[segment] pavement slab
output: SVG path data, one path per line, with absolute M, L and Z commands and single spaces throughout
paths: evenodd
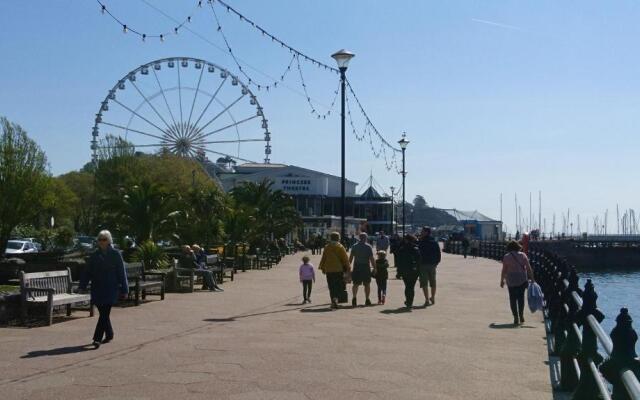
M 0 328 L 0 398 L 5 399 L 222 399 L 237 400 L 426 399 L 552 399 L 554 395 L 550 384 L 546 337 L 541 315 L 527 313 L 525 325 L 512 328 L 506 289 L 499 289 L 500 264 L 491 260 L 466 258 L 445 254 L 438 270 L 438 291 L 435 306 L 419 306 L 407 313 L 403 308 L 403 282 L 390 279 L 386 305 L 330 310 L 327 286 L 321 273 L 313 289 L 312 304 L 303 305 L 297 271 L 303 252 L 287 257 L 274 269 L 239 272 L 234 282 L 226 282 L 222 293 L 200 291 L 190 294 L 169 293 L 163 302 L 152 296 L 139 307 L 115 307 L 111 314 L 116 336 L 114 341 L 95 350 L 88 346 L 96 320 L 76 310 L 73 318 L 57 318 L 53 326 L 28 328 L 14 327 Z M 416 293 L 416 304 L 422 304 L 424 300 L 421 293 Z M 364 303 L 362 288 L 357 301 Z M 311 256 L 312 262 L 317 263 L 320 256 Z

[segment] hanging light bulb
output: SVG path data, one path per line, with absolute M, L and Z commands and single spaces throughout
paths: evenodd
M 127 25 L 125 23 L 123 26 L 123 33 L 125 33 L 125 35 L 128 31 Z

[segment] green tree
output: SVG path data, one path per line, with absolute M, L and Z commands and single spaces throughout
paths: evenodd
M 420 210 L 425 208 L 428 206 L 426 201 L 423 196 L 417 194 L 413 201 L 414 210 Z
M 106 227 L 111 229 L 120 234 L 130 234 L 140 243 L 149 240 L 153 241 L 162 237 L 163 228 L 170 226 L 168 218 L 173 211 L 174 201 L 173 195 L 164 190 L 162 186 L 153 182 L 145 181 L 127 188 L 115 191 L 113 195 L 103 199 L 102 203 L 104 210 L 108 212 Z
M 46 189 L 46 184 L 48 176 L 46 169 L 47 165 L 46 155 L 34 141 L 30 139 L 20 125 L 12 123 L 3 116 L 0 120 L 0 210 L 0 255 L 4 254 L 7 242 L 13 229 L 20 224 L 32 220 L 39 211 L 37 205 Z
M 191 189 L 185 196 L 180 196 L 181 204 L 180 208 L 184 211 L 181 212 L 182 219 L 179 223 L 180 226 L 177 232 L 180 238 L 183 243 L 200 243 L 208 246 L 221 240 L 224 233 L 224 227 L 223 220 L 228 210 L 228 203 L 226 197 L 222 191 L 215 187 L 200 187 Z
M 233 189 L 231 193 L 235 210 L 233 218 L 229 221 L 234 227 L 228 227 L 230 232 L 244 236 L 243 238 L 233 238 L 232 240 L 242 239 L 254 243 L 267 238 L 272 235 L 276 237 L 282 237 L 301 225 L 301 218 L 295 207 L 294 203 L 291 197 L 280 190 L 272 190 L 273 182 L 269 180 L 264 180 L 258 183 L 245 182 Z
M 96 197 L 94 179 L 94 173 L 79 171 L 73 171 L 68 173 L 61 175 L 56 178 L 64 183 L 73 193 L 77 200 L 72 210 L 71 215 L 72 225 L 75 231 L 88 235 L 92 235 L 96 233 Z

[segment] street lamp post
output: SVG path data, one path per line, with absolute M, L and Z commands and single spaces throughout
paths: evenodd
M 395 220 L 394 211 L 394 191 L 395 187 L 394 186 L 390 186 L 391 196 L 391 226 L 390 233 L 393 234 L 394 232 L 394 224 Z M 397 229 L 396 228 L 395 233 L 397 233 Z
M 406 138 L 406 133 L 403 132 L 402 138 L 398 142 L 401 148 L 402 152 L 402 210 L 403 234 L 403 238 L 406 234 L 406 217 L 405 184 L 405 179 L 407 173 L 405 167 L 405 152 L 409 142 Z
M 344 242 L 346 238 L 345 224 L 346 204 L 345 185 L 346 187 L 345 168 L 345 101 L 346 79 L 346 72 L 350 59 L 354 57 L 355 54 L 344 49 L 342 49 L 332 55 L 332 56 L 336 61 L 340 72 L 341 88 L 341 238 Z

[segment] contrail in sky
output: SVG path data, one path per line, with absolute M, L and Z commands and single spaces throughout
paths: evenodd
M 516 26 L 500 23 L 481 19 L 480 19 L 472 18 L 471 21 L 478 23 L 489 25 L 506 29 L 515 30 L 519 31 L 524 32 L 524 29 L 521 28 Z

